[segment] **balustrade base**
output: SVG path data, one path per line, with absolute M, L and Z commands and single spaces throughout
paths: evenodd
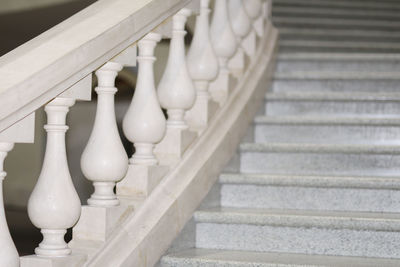
M 162 141 L 155 146 L 154 153 L 158 160 L 160 165 L 170 166 L 176 164 L 182 158 L 183 154 L 190 145 L 196 138 L 198 134 L 187 129 L 174 128 L 172 127 L 167 127 L 166 134 Z
M 81 216 L 78 222 L 73 229 L 73 239 L 71 242 L 72 247 L 77 247 L 80 240 L 84 240 L 99 241 L 105 242 L 109 237 L 112 232 L 133 212 L 133 206 L 125 205 L 121 205 L 113 207 L 82 206 Z
M 34 255 L 32 255 L 20 257 L 20 266 L 23 267 L 64 267 L 79 266 L 83 266 L 84 263 L 87 259 L 87 255 L 75 253 L 72 254 L 64 257 L 42 257 Z
M 228 67 L 230 72 L 234 77 L 234 78 L 238 80 L 242 76 L 249 65 L 250 63 L 250 57 L 246 56 L 243 49 L 241 49 L 234 55 L 236 56 L 232 57 L 228 64 Z
M 185 118 L 188 125 L 191 131 L 201 133 L 207 126 L 213 117 L 216 113 L 220 106 L 217 102 L 207 98 L 199 98 L 196 102 L 192 109 L 186 112 Z
M 153 165 L 149 166 L 143 165 L 129 164 L 128 171 L 125 177 L 121 182 L 117 183 L 116 191 L 118 197 L 128 198 L 131 197 L 135 198 L 140 197 L 144 197 L 148 196 L 159 183 L 169 170 L 168 166 L 157 165 Z
M 221 70 L 221 71 L 217 79 L 213 81 L 210 85 L 210 89 L 209 89 L 211 96 L 214 101 L 219 103 L 221 107 L 227 100 L 231 94 L 233 89 L 235 89 L 237 81 L 236 80 L 230 73 L 228 70 Z
M 245 54 L 251 58 L 255 55 L 257 46 L 257 36 L 255 30 L 252 30 L 242 41 L 242 46 L 245 52 Z

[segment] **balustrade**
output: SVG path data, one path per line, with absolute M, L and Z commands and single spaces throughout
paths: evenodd
M 217 110 L 226 103 L 236 82 L 242 78 L 248 65 L 248 58 L 255 55 L 257 39 L 264 35 L 265 20 L 270 16 L 270 3 L 259 0 L 215 0 L 211 27 L 209 22 L 210 0 L 194 0 L 200 3 L 192 42 L 186 56 L 185 51 L 185 25 L 194 8 L 182 5 L 174 14 L 169 14 L 171 24 L 168 61 L 156 91 L 154 76 L 155 49 L 162 37 L 157 28 L 147 29 L 141 39 L 133 36 L 129 47 L 111 47 L 113 55 L 107 58 L 100 55 L 94 72 L 97 77 L 97 107 L 92 132 L 81 157 L 81 168 L 85 177 L 93 183 L 94 191 L 87 201 L 88 206 L 82 206 L 72 181 L 68 166 L 65 137 L 68 128 L 66 119 L 70 108 L 79 100 L 91 100 L 92 77 L 86 73 L 83 79 L 50 97 L 44 103 L 48 121 L 44 128 L 47 134 L 47 143 L 41 172 L 28 203 L 28 215 L 32 222 L 42 232 L 43 240 L 35 250 L 36 256 L 21 257 L 21 262 L 7 227 L 4 208 L 2 187 L 0 193 L 0 266 L 65 266 L 65 262 L 58 259 L 71 257 L 70 266 L 76 266 L 95 255 L 94 251 L 108 240 L 111 234 L 132 211 L 140 207 L 164 177 L 181 162 L 185 160 L 184 153 L 203 134 Z M 124 136 L 134 145 L 134 154 L 128 159 L 119 134 L 115 111 L 116 77 L 124 66 L 136 66 L 136 59 L 138 63 L 137 83 L 130 105 L 123 119 L 122 126 Z M 15 143 L 33 141 L 33 114 L 0 133 L 0 187 L 5 176 L 4 161 Z M 68 245 L 64 239 L 67 229 L 73 228 L 73 239 Z M 70 253 L 75 249 L 81 253 Z
M 228 68 L 228 62 L 230 58 L 234 56 L 237 46 L 236 38 L 232 29 L 228 8 L 227 0 L 216 0 L 214 10 L 210 32 L 213 48 L 218 58 L 219 66 L 219 73 L 216 80 L 211 83 L 210 88 L 210 92 L 213 99 L 221 105 L 225 103 L 229 95 L 229 90 L 234 87 L 232 82 L 230 79 L 230 72 Z

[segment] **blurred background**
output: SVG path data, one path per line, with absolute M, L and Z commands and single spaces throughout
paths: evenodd
M 45 151 L 46 137 L 43 125 L 47 123 L 43 107 L 36 112 L 35 144 L 16 144 L 13 150 L 9 154 L 5 162 L 5 169 L 7 176 L 3 183 L 6 214 L 9 228 L 20 255 L 34 254 L 34 249 L 42 239 L 40 232 L 31 223 L 28 217 L 27 210 L 28 199 L 39 176 Z M 0 11 L 0 34 L 1 38 L 0 47 L 1 56 L 32 39 L 78 12 L 96 1 L 93 0 L 1 0 Z M 68 115 L 68 124 L 70 128 L 67 133 L 66 142 L 68 161 L 73 182 L 84 206 L 93 190 L 91 183 L 83 176 L 80 167 L 80 157 L 90 135 L 94 121 L 97 103 L 95 93 L 90 102 L 77 102 L 71 109 Z M 134 92 L 137 68 L 126 68 L 117 76 L 116 85 L 118 89 L 115 100 L 116 114 L 120 134 L 129 157 L 133 152 L 133 147 L 124 137 L 121 131 L 122 119 L 129 105 Z M 165 67 L 168 56 L 168 40 L 163 40 L 156 48 L 155 78 L 157 86 Z M 195 19 L 193 15 L 188 23 L 188 32 L 185 43 L 190 44 Z M 96 78 L 93 76 L 93 87 L 97 86 Z M 71 237 L 71 230 L 66 237 L 67 242 Z

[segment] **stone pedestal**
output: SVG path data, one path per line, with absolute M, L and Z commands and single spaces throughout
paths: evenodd
M 185 129 L 175 128 L 167 126 L 166 135 L 160 143 L 155 146 L 154 152 L 158 160 L 160 165 L 170 166 L 175 164 L 179 162 L 182 157 L 184 152 L 195 139 L 198 135 L 198 134 L 189 130 Z
M 235 56 L 231 58 L 228 64 L 228 68 L 231 74 L 237 79 L 239 79 L 243 74 L 249 65 L 250 60 L 249 59 L 245 54 L 243 48 L 239 48 L 236 53 Z
M 244 50 L 246 55 L 251 58 L 255 55 L 256 51 L 257 43 L 257 38 L 255 30 L 252 30 L 242 41 L 242 46 Z
M 74 251 L 71 255 L 63 257 L 41 257 L 34 255 L 32 255 L 20 257 L 20 266 L 23 267 L 66 267 L 79 266 L 83 266 L 86 260 L 87 260 L 87 256 L 82 254 L 74 253 Z
M 213 81 L 210 85 L 210 89 L 209 89 L 211 96 L 211 98 L 221 106 L 226 102 L 233 89 L 235 88 L 236 83 L 235 79 L 231 76 L 229 70 L 227 69 L 221 69 L 219 75 L 216 80 Z
M 122 181 L 118 183 L 116 188 L 118 197 L 127 198 L 133 198 L 144 197 L 148 196 L 159 183 L 169 170 L 169 167 L 165 166 L 157 165 L 150 165 L 152 166 L 143 165 L 129 164 L 128 171 L 125 177 Z
M 110 207 L 82 206 L 81 216 L 78 222 L 73 229 L 73 240 L 85 240 L 100 241 L 105 242 L 113 231 L 133 212 L 133 206 L 121 205 L 120 206 Z
M 196 132 L 202 132 L 207 126 L 219 107 L 219 104 L 210 99 L 208 92 L 203 95 L 198 95 L 196 102 L 192 109 L 186 112 L 185 119 L 191 131 Z

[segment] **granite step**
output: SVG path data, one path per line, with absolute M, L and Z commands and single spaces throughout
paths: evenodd
M 384 43 L 397 42 L 400 40 L 400 31 L 381 31 L 341 29 L 317 29 L 312 27 L 308 28 L 298 28 L 294 27 L 292 28 L 280 27 L 279 30 L 280 36 L 280 40 L 299 40 L 322 41 L 356 41 Z
M 362 53 L 400 53 L 400 45 L 395 42 L 373 42 L 351 41 L 346 41 L 340 40 L 336 41 L 314 40 L 315 41 L 309 40 L 295 39 L 297 40 L 284 40 L 280 41 L 279 47 L 280 51 L 285 53 L 294 52 L 343 52 Z
M 313 72 L 322 70 L 326 72 L 331 71 L 335 72 L 339 71 L 344 72 L 344 71 L 351 72 L 393 72 L 400 71 L 400 54 L 388 54 L 380 53 L 376 54 L 372 53 L 309 53 L 306 52 L 302 53 L 282 53 L 278 55 L 277 66 L 276 71 L 282 72 L 308 71 Z
M 305 0 L 301 1 L 297 0 L 273 0 L 273 8 L 280 7 L 293 7 L 291 8 L 300 7 L 319 7 L 328 9 L 337 8 L 345 8 L 349 10 L 361 10 L 384 11 L 392 12 L 395 11 L 400 11 L 400 5 L 398 1 L 387 1 L 365 0 L 354 0 L 350 1 L 346 0 L 334 0 L 336 1 L 328 0 Z
M 332 7 L 328 9 L 323 7 L 291 7 L 273 6 L 273 15 L 277 17 L 281 17 L 302 18 L 306 17 L 309 18 L 324 18 L 347 19 L 353 19 L 376 20 L 386 20 L 396 21 L 400 20 L 400 15 L 398 11 L 384 10 L 386 11 L 378 10 L 352 9 L 340 7 Z
M 400 170 L 400 146 L 396 145 L 349 145 L 327 144 L 267 143 L 244 143 L 240 145 L 240 171 L 243 173 L 262 173 L 285 174 L 310 175 L 345 175 L 368 176 L 396 176 Z
M 260 116 L 255 118 L 255 128 L 254 135 L 256 143 L 265 143 L 269 142 L 286 143 L 307 143 L 322 144 L 326 143 L 333 144 L 373 144 L 400 145 L 399 137 L 400 135 L 400 118 L 346 117 L 302 116 Z
M 304 116 L 308 116 L 321 115 L 333 117 L 361 117 L 366 116 L 379 118 L 386 117 L 400 117 L 400 93 L 364 93 L 320 92 L 302 92 L 290 91 L 280 93 L 274 92 L 270 92 L 266 94 L 265 114 L 271 116 L 291 116 L 295 115 Z
M 276 72 L 274 75 L 274 80 L 272 86 L 272 92 L 291 92 L 295 90 L 299 92 L 372 92 L 376 93 L 391 92 L 400 92 L 400 72 L 340 72 L 318 71 L 313 72 L 303 71 L 295 71 L 291 72 Z
M 368 212 L 400 212 L 400 177 L 390 177 L 348 176 L 327 176 L 305 175 L 251 174 L 237 174 L 225 173 L 220 176 L 219 181 L 221 185 L 220 194 L 220 205 L 224 207 L 247 208 L 288 209 L 311 210 L 359 211 Z
M 400 21 L 385 20 L 381 20 L 355 19 L 346 19 L 324 18 L 315 18 L 309 17 L 301 18 L 289 17 L 285 17 L 277 16 L 273 15 L 272 20 L 273 24 L 278 28 L 283 27 L 308 28 L 310 27 L 318 29 L 345 29 L 368 30 L 395 31 L 399 31 Z
M 352 212 L 292 210 L 262 209 L 218 208 L 196 211 L 194 217 L 196 224 L 196 248 L 268 252 L 295 253 L 340 256 L 391 258 L 400 258 L 400 214 L 386 213 Z
M 366 258 L 356 257 L 330 256 L 311 255 L 288 253 L 275 253 L 229 250 L 202 249 L 190 249 L 179 252 L 170 254 L 162 258 L 161 263 L 161 267 L 225 267 L 229 266 L 244 267 L 328 267 L 377 267 L 395 267 L 400 266 L 400 261 L 396 259 Z

